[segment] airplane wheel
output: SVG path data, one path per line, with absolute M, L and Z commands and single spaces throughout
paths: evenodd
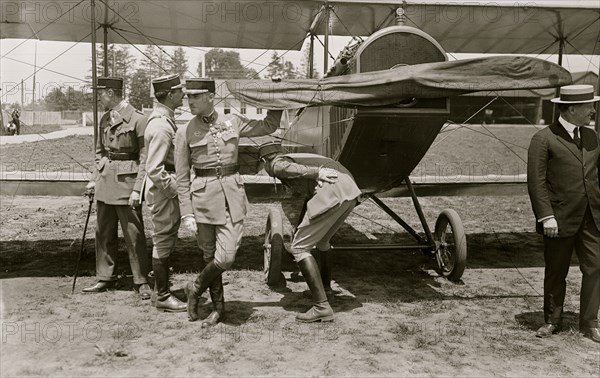
M 281 214 L 277 210 L 271 209 L 269 212 L 266 225 L 264 246 L 264 267 L 263 271 L 266 283 L 270 286 L 277 285 L 280 279 L 282 252 L 284 251 L 283 236 L 283 227 Z
M 434 238 L 436 245 L 435 255 L 437 263 L 437 272 L 451 281 L 459 281 L 464 271 L 466 265 L 467 251 L 467 243 L 462 222 L 457 212 L 451 209 L 445 209 L 440 214 L 436 222 L 435 229 Z

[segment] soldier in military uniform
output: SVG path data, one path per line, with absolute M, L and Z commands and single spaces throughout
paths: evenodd
M 182 104 L 184 94 L 182 89 L 183 85 L 177 75 L 169 75 L 152 81 L 155 96 L 158 101 L 149 117 L 145 132 L 145 146 L 147 146 L 148 157 L 146 163 L 147 180 L 146 185 L 146 203 L 150 209 L 153 226 L 153 237 L 152 266 L 155 278 L 156 308 L 161 311 L 174 312 L 181 312 L 186 311 L 186 304 L 170 294 L 169 283 L 169 258 L 176 245 L 178 231 L 180 224 L 180 214 L 175 175 L 174 156 L 174 144 L 175 134 L 177 130 L 174 117 L 174 110 Z
M 142 299 L 149 299 L 152 292 L 147 283 L 147 275 L 149 271 L 149 260 L 146 248 L 141 206 L 141 192 L 145 176 L 146 149 L 144 145 L 144 133 L 147 121 L 143 114 L 132 107 L 123 97 L 123 78 L 102 77 L 98 79 L 97 87 L 100 91 L 100 101 L 105 108 L 110 109 L 100 120 L 96 149 L 95 168 L 95 178 L 88 185 L 88 189 L 94 190 L 97 202 L 96 252 L 96 271 L 99 282 L 93 286 L 83 289 L 83 293 L 98 293 L 114 287 L 116 280 L 115 266 L 118 244 L 118 223 L 120 223 L 126 243 L 135 287 Z
M 199 297 L 208 287 L 213 304 L 214 311 L 201 323 L 203 327 L 212 326 L 224 317 L 224 298 L 221 274 L 233 264 L 242 236 L 242 227 L 247 208 L 247 200 L 242 179 L 238 172 L 238 145 L 240 137 L 264 136 L 273 133 L 279 127 L 282 111 L 268 111 L 265 120 L 250 120 L 242 116 L 229 114 L 221 115 L 214 110 L 215 83 L 212 79 L 194 78 L 186 81 L 186 92 L 191 113 L 196 115 L 188 124 L 178 129 L 175 141 L 175 160 L 178 192 L 183 226 L 196 232 L 199 247 L 207 264 L 194 281 L 188 283 L 185 289 L 188 299 L 188 313 L 190 321 L 195 321 L 199 318 L 198 311 Z M 194 179 L 190 178 L 190 169 L 195 171 Z
M 313 307 L 303 314 L 298 314 L 295 320 L 303 322 L 333 321 L 333 313 L 327 297 L 325 288 L 330 290 L 332 253 L 329 241 L 356 205 L 361 192 L 349 171 L 338 162 L 324 156 L 307 153 L 296 153 L 284 154 L 280 142 L 274 141 L 262 144 L 259 150 L 260 158 L 265 161 L 265 169 L 268 174 L 279 179 L 293 190 L 305 196 L 307 200 L 303 217 L 294 234 L 291 246 L 291 251 L 312 293 Z M 316 246 L 319 264 L 310 251 Z

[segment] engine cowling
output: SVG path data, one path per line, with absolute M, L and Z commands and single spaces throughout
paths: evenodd
M 350 170 L 361 188 L 372 191 L 378 191 L 387 189 L 411 173 L 424 156 L 450 114 L 448 98 L 420 99 L 400 99 L 397 105 L 385 107 L 368 107 L 353 109 L 332 107 L 330 111 L 330 125 L 327 136 L 329 149 L 328 154 L 337 159 Z M 354 55 L 345 64 L 344 74 L 385 70 L 410 65 L 446 61 L 447 55 L 439 44 L 432 37 L 420 30 L 406 26 L 392 26 L 376 32 L 356 48 Z

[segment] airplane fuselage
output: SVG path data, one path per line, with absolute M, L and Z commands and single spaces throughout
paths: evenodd
M 338 160 L 351 171 L 360 187 L 365 191 L 379 192 L 395 186 L 415 168 L 430 147 L 449 115 L 449 103 L 448 98 L 422 99 L 412 98 L 398 98 L 398 104 L 394 106 L 353 108 L 332 106 L 307 108 L 292 122 L 293 128 L 288 137 L 305 146 L 312 146 L 312 151 Z M 361 44 L 350 59 L 345 62 L 347 66 L 337 70 L 336 74 L 346 74 L 393 69 L 399 66 L 446 61 L 447 57 L 440 45 L 430 36 L 415 28 L 404 26 L 392 26 L 376 32 Z

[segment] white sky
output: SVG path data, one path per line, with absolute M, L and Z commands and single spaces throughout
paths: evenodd
M 82 85 L 85 78 L 91 71 L 91 43 L 84 43 L 41 41 L 37 41 L 37 48 L 36 99 L 42 94 L 59 85 L 68 86 Z M 25 95 L 27 104 L 31 99 L 36 46 L 36 40 L 6 39 L 0 39 L 0 75 L 2 103 L 20 102 L 21 98 L 20 88 L 13 89 L 23 78 L 25 85 Z M 303 54 L 299 51 L 269 50 L 237 49 L 240 54 L 242 64 L 264 74 L 265 66 L 270 62 L 273 51 L 281 55 L 285 53 L 284 59 L 292 62 L 296 68 L 300 68 Z M 184 48 L 188 59 L 188 69 L 196 76 L 198 64 L 201 60 L 204 53 L 213 48 Z M 333 56 L 337 55 L 348 39 L 344 37 L 331 37 L 330 50 Z M 315 66 L 319 72 L 323 74 L 323 55 L 322 46 L 315 43 Z M 133 47 L 129 45 L 129 50 L 139 63 L 144 56 Z M 164 50 L 171 54 L 175 47 L 165 45 Z M 146 46 L 136 45 L 143 52 Z M 3 55 L 15 48 L 7 57 Z M 46 70 L 38 70 L 45 65 Z
M 39 70 L 36 74 L 36 98 L 40 98 L 57 86 L 75 86 L 82 85 L 85 76 L 89 74 L 91 63 L 91 47 L 89 43 L 58 42 L 8 39 L 0 39 L 0 97 L 3 103 L 21 102 L 21 88 L 14 89 L 24 80 L 25 86 L 25 99 L 27 103 L 31 100 L 33 84 L 34 60 L 38 67 L 44 66 L 49 70 Z M 597 72 L 600 65 L 600 56 L 579 56 L 569 55 L 564 57 L 563 66 L 572 72 L 591 70 Z M 243 63 L 259 72 L 269 63 L 273 51 L 238 49 Z M 596 8 L 599 0 L 536 0 L 535 5 L 546 7 L 573 7 Z M 195 76 L 197 66 L 204 52 L 211 48 L 186 48 L 189 69 Z M 330 41 L 331 54 L 335 57 L 350 39 L 347 37 L 331 36 Z M 319 43 L 315 43 L 315 67 L 323 75 L 323 49 Z M 302 56 L 301 52 L 292 51 L 285 54 L 285 59 L 293 62 L 296 67 L 300 67 Z M 493 4 L 508 5 L 520 4 L 515 0 L 495 0 Z M 475 57 L 475 54 L 452 54 L 449 59 Z M 139 61 L 144 56 L 131 46 L 130 51 Z M 455 3 L 455 0 L 419 0 L 435 3 Z M 539 56 L 537 57 L 557 63 L 557 56 Z M 170 53 L 174 47 L 166 47 Z M 14 49 L 8 57 L 3 56 Z M 140 50 L 144 50 L 145 46 L 139 46 Z M 69 49 L 69 51 L 60 56 L 59 55 Z M 279 54 L 286 52 L 278 50 Z M 255 64 L 249 63 L 256 60 Z M 37 44 L 37 54 L 35 54 Z
M 90 73 L 91 61 L 91 44 L 87 43 L 60 42 L 8 39 L 0 39 L 0 84 L 2 89 L 1 98 L 2 103 L 21 102 L 21 95 L 20 82 L 24 79 L 25 89 L 24 93 L 26 104 L 30 101 L 32 97 L 34 62 L 38 68 L 45 66 L 46 70 L 38 70 L 36 74 L 36 98 L 43 96 L 57 86 L 71 86 L 75 87 L 83 85 L 85 77 Z M 600 56 L 582 56 L 568 55 L 563 58 L 563 66 L 572 72 L 585 71 L 591 70 L 597 72 L 600 62 Z M 259 72 L 270 62 L 272 51 L 244 49 L 238 49 L 243 64 L 254 69 Z M 212 48 L 184 48 L 187 54 L 189 70 L 195 75 L 198 64 L 203 54 Z M 330 40 L 330 51 L 335 58 L 341 49 L 347 44 L 350 38 L 333 36 Z M 285 59 L 291 61 L 295 67 L 300 68 L 303 53 L 296 51 L 287 52 L 280 50 L 276 50 L 280 54 L 285 53 Z M 315 43 L 315 68 L 323 75 L 323 48 L 319 43 Z M 452 54 L 450 58 L 470 58 L 478 55 L 472 54 Z M 139 60 L 143 59 L 143 55 L 130 45 L 130 52 Z M 557 63 L 557 56 L 540 56 L 538 57 Z M 167 46 L 165 50 L 171 53 L 175 47 Z M 145 46 L 137 46 L 140 50 L 144 51 Z M 13 49 L 7 57 L 3 56 Z M 36 42 L 37 44 L 37 63 L 36 60 Z M 333 63 L 330 59 L 329 66 Z

